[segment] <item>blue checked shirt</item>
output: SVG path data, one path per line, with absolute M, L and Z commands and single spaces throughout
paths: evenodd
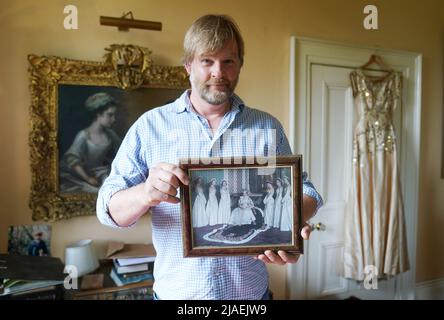
M 189 91 L 185 91 L 183 95 L 174 102 L 147 112 L 140 117 L 129 130 L 112 164 L 111 172 L 99 191 L 97 205 L 97 214 L 100 221 L 106 225 L 119 228 L 108 213 L 108 204 L 112 195 L 119 191 L 144 182 L 147 178 L 150 168 L 160 162 L 165 162 L 178 164 L 180 158 L 248 156 L 290 155 L 291 151 L 287 138 L 279 121 L 267 113 L 247 107 L 238 96 L 234 95 L 231 100 L 232 109 L 225 114 L 216 133 L 213 133 L 207 120 L 195 112 L 189 99 Z M 261 299 L 268 287 L 268 273 L 264 263 L 249 256 L 183 258 L 180 212 L 180 204 L 163 203 L 151 208 L 153 244 L 157 252 L 154 270 L 154 290 L 161 299 Z M 322 199 L 304 173 L 303 182 L 303 193 L 316 199 L 318 209 L 322 204 Z M 248 133 L 262 130 L 265 134 L 256 135 Z

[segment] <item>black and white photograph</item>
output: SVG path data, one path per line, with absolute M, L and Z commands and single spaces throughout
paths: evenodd
M 298 212 L 298 193 L 301 189 L 297 184 L 299 172 L 295 172 L 295 165 L 287 165 L 283 164 L 265 169 L 260 166 L 244 166 L 226 167 L 214 166 L 210 168 L 197 168 L 189 169 L 190 182 L 188 196 L 183 205 L 183 210 L 188 211 L 191 234 L 191 244 L 193 248 L 212 249 L 234 249 L 241 250 L 245 248 L 270 248 L 276 246 L 292 246 L 298 233 L 297 228 L 299 224 Z

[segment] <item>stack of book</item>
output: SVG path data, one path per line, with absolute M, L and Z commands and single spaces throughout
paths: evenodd
M 153 269 L 156 253 L 152 244 L 126 244 L 121 242 L 117 242 L 109 242 L 106 256 L 113 261 L 113 266 L 109 275 L 118 287 L 141 282 L 153 282 Z
M 148 281 L 153 281 L 153 273 L 154 261 L 155 257 L 151 256 L 146 257 L 130 258 L 121 258 L 113 259 L 113 267 L 110 273 L 110 276 L 113 280 L 117 286 L 123 286 L 128 284 L 141 282 Z
M 146 280 L 139 282 L 130 283 L 122 286 L 116 285 L 115 281 L 111 278 L 111 273 L 115 266 L 114 265 L 113 259 L 105 259 L 100 261 L 100 267 L 92 276 L 96 277 L 101 276 L 100 286 L 84 286 L 84 282 L 85 278 L 83 278 L 81 288 L 77 290 L 66 290 L 65 295 L 65 299 L 72 300 L 153 300 L 153 280 Z M 135 276 L 136 272 L 131 274 Z

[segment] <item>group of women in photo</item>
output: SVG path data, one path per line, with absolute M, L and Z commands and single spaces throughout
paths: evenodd
M 282 231 L 291 231 L 293 222 L 292 217 L 293 204 L 291 194 L 291 184 L 287 176 L 265 182 L 265 194 L 261 201 L 261 205 L 262 209 L 258 210 L 253 201 L 248 191 L 244 189 L 237 203 L 237 207 L 231 210 L 231 196 L 227 181 L 223 180 L 219 187 L 216 179 L 211 179 L 206 190 L 203 183 L 203 179 L 199 176 L 194 182 L 194 188 L 195 198 L 192 208 L 192 223 L 193 227 L 200 227 L 218 225 L 248 225 L 258 223 L 258 218 L 257 211 L 262 213 L 260 228 L 263 224 L 268 228 L 276 228 Z M 217 195 L 218 188 L 219 190 L 219 202 Z

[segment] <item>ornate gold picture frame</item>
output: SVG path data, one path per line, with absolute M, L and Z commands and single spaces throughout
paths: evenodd
M 32 181 L 29 202 L 33 220 L 54 221 L 78 216 L 95 214 L 96 191 L 110 166 L 115 150 L 131 124 L 142 114 L 150 109 L 175 100 L 189 85 L 188 77 L 183 66 L 161 66 L 152 64 L 151 53 L 147 48 L 131 45 L 118 45 L 114 44 L 106 49 L 103 62 L 73 60 L 54 56 L 44 56 L 28 55 L 31 94 L 29 143 Z M 83 165 L 82 149 L 77 142 L 93 137 L 89 128 L 93 128 L 92 123 L 100 117 L 101 125 L 110 126 L 101 131 L 107 133 L 105 141 L 114 141 L 112 150 L 107 146 L 107 162 L 100 160 L 104 175 L 95 176 L 85 168 L 86 177 L 79 172 L 77 164 Z M 73 160 L 77 151 L 81 160 Z M 77 187 L 73 181 L 81 181 Z M 106 106 L 108 112 L 102 111 Z M 70 174 L 72 179 L 66 179 Z

